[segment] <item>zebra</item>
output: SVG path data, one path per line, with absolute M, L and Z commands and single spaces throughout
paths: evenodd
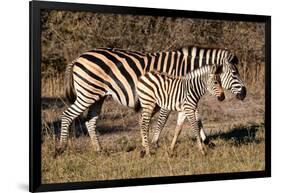
M 206 66 L 190 72 L 184 77 L 174 77 L 158 72 L 149 72 L 140 77 L 137 87 L 137 92 L 142 109 L 140 124 L 143 150 L 141 152 L 141 156 L 150 154 L 148 142 L 148 132 L 152 113 L 156 105 L 163 109 L 180 112 L 186 116 L 191 124 L 200 150 L 203 155 L 205 154 L 200 136 L 200 130 L 199 123 L 197 120 L 196 112 L 198 107 L 198 103 L 200 99 L 207 91 L 212 95 L 216 96 L 219 101 L 223 101 L 225 98 L 224 92 L 221 86 L 220 74 L 223 66 L 213 65 L 211 66 Z M 175 135 L 171 145 L 171 150 L 173 150 L 175 145 L 176 139 L 181 130 L 184 119 L 180 119 L 178 122 Z
M 244 83 L 241 78 L 237 67 L 238 63 L 238 58 L 234 55 L 231 56 L 233 57 L 223 59 L 219 61 L 219 59 L 213 59 L 215 57 L 212 57 L 212 61 L 211 63 L 206 62 L 207 66 L 209 64 L 216 64 L 221 65 L 223 66 L 223 70 L 221 74 L 221 78 L 222 86 L 225 90 L 230 90 L 231 93 L 235 95 L 238 100 L 244 100 L 246 96 L 247 91 Z M 162 130 L 163 129 L 169 115 L 170 111 L 166 110 L 168 109 L 161 108 L 160 111 L 159 116 L 152 140 L 152 144 L 157 147 L 159 147 L 159 137 Z M 205 133 L 203 129 L 201 131 L 200 129 L 200 134 L 201 138 L 205 144 L 214 145 L 214 144 L 210 142 Z M 204 128 L 203 127 L 203 124 L 199 114 L 197 110 L 196 112 L 197 117 L 200 127 Z M 179 113 L 178 115 L 178 119 L 185 119 L 187 115 Z M 208 58 L 209 53 L 206 53 L 206 61 L 211 60 L 209 59 Z M 211 51 L 207 50 L 207 52 L 212 53 L 215 51 Z M 201 56 L 202 61 L 204 60 L 204 56 Z M 202 47 L 199 52 L 202 54 Z M 199 62 L 200 64 L 200 59 Z
M 236 55 L 229 50 L 216 48 L 206 48 L 194 46 L 188 46 L 177 50 L 143 54 L 138 52 L 116 48 L 97 48 L 86 52 L 82 54 L 72 62 L 68 64 L 65 75 L 65 80 L 66 96 L 71 105 L 63 113 L 61 119 L 60 143 L 56 143 L 55 156 L 64 152 L 67 146 L 68 132 L 69 126 L 75 118 L 88 109 L 88 121 L 85 123 L 94 148 L 97 152 L 101 150 L 96 131 L 96 123 L 100 113 L 102 105 L 106 96 L 111 95 L 115 101 L 125 106 L 139 110 L 139 105 L 138 98 L 136 94 L 136 87 L 139 77 L 145 73 L 154 70 L 176 76 L 184 76 L 189 72 L 207 65 L 216 63 L 222 65 L 227 73 L 222 73 L 223 80 L 222 85 L 242 100 L 246 95 L 246 89 L 244 84 L 239 75 L 238 70 L 235 66 L 237 59 Z M 168 113 L 161 119 L 162 120 L 167 119 Z

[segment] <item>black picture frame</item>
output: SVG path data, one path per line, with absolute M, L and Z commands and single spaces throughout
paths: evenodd
M 75 190 L 80 189 L 100 188 L 145 185 L 191 182 L 221 180 L 268 177 L 271 177 L 271 17 L 263 15 L 254 15 L 221 13 L 194 11 L 175 10 L 148 8 L 141 8 L 117 6 L 109 6 L 88 4 L 36 1 L 29 2 L 30 19 L 30 67 L 30 96 L 29 103 L 30 109 L 29 120 L 30 124 L 29 165 L 29 192 L 46 191 Z M 161 177 L 156 177 L 137 179 L 114 180 L 87 182 L 77 182 L 53 184 L 41 184 L 41 130 L 39 129 L 41 125 L 41 90 L 40 73 L 41 45 L 40 41 L 41 35 L 40 12 L 44 9 L 55 10 L 84 11 L 88 11 L 104 13 L 109 13 L 128 14 L 158 16 L 195 18 L 206 19 L 219 19 L 235 21 L 242 21 L 261 22 L 265 23 L 265 43 L 266 41 L 265 53 L 265 100 L 265 171 L 259 171 L 228 173 L 208 174 L 185 176 Z

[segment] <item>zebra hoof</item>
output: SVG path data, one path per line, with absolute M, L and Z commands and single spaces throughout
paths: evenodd
M 55 153 L 53 157 L 56 159 L 57 157 L 63 154 L 66 149 L 66 146 L 60 147 L 62 146 L 56 146 L 55 151 Z
M 101 147 L 94 147 L 94 152 L 98 152 L 96 153 L 102 152 L 102 151 Z
M 173 150 L 169 150 L 167 151 L 168 157 L 170 157 L 171 158 L 176 156 L 175 152 Z
M 206 156 L 206 155 L 205 151 L 201 151 L 202 156 Z
M 55 159 L 62 154 L 63 154 L 64 150 L 63 148 L 59 147 L 55 149 L 55 153 L 53 157 Z
M 203 143 L 210 148 L 214 148 L 215 147 L 215 143 L 211 142 L 209 139 L 206 139 Z
M 152 145 L 153 148 L 158 149 L 160 147 L 158 143 L 157 142 L 153 142 Z
M 142 158 L 144 158 L 146 156 L 147 157 L 151 157 L 151 155 L 150 151 L 142 150 L 141 149 L 140 156 Z
M 144 158 L 145 154 L 146 156 L 146 151 L 145 150 L 141 150 L 140 153 L 140 157 L 143 158 Z
M 211 142 L 209 142 L 208 147 L 210 148 L 214 148 L 216 146 L 215 143 Z
M 112 153 L 106 150 L 100 150 L 102 151 L 97 151 L 93 152 L 96 154 L 94 155 L 101 156 L 105 156 L 109 157 Z

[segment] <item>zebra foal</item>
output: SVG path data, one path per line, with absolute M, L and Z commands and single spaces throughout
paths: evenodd
M 148 155 L 150 154 L 148 139 L 148 134 L 151 118 L 154 108 L 158 105 L 161 109 L 165 109 L 169 111 L 176 111 L 180 112 L 179 114 L 176 132 L 170 149 L 173 150 L 175 145 L 176 140 L 182 128 L 182 125 L 186 117 L 187 117 L 192 127 L 200 150 L 203 155 L 205 154 L 202 144 L 202 140 L 200 137 L 201 128 L 198 120 L 198 113 L 197 106 L 200 99 L 207 91 L 212 95 L 216 96 L 221 101 L 225 99 L 224 91 L 221 85 L 220 75 L 222 71 L 222 66 L 214 65 L 206 66 L 188 73 L 185 77 L 175 77 L 165 74 L 157 72 L 149 72 L 140 77 L 137 87 L 137 91 L 142 109 L 140 124 L 143 150 L 141 152 L 141 156 Z

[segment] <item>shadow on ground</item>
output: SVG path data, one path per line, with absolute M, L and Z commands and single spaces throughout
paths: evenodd
M 66 99 L 65 98 L 49 97 L 42 97 L 41 100 L 41 106 L 42 110 L 48 109 L 51 108 L 61 108 L 65 106 L 66 102 L 65 103 Z
M 237 145 L 242 144 L 252 143 L 252 142 L 256 143 L 260 143 L 261 141 L 261 140 L 256 138 L 256 134 L 259 129 L 261 129 L 261 125 L 256 124 L 254 125 L 253 125 L 245 127 L 246 126 L 240 127 L 236 127 L 226 132 L 220 132 L 209 136 L 210 141 L 211 140 L 220 139 L 227 141 L 235 141 L 236 146 Z
M 113 125 L 115 124 L 109 125 L 97 125 L 97 131 L 100 135 L 107 134 L 122 132 L 129 132 L 135 130 L 134 128 L 136 128 L 138 124 L 137 122 L 130 124 L 125 127 L 122 125 Z M 83 118 L 79 118 L 74 121 L 75 127 L 71 126 L 69 130 L 70 136 L 73 136 L 78 137 L 88 135 L 88 132 L 85 123 L 86 120 Z M 57 121 L 53 122 L 45 123 L 46 124 L 42 125 L 43 131 L 43 135 L 50 134 L 55 134 L 55 136 L 59 136 L 60 135 L 61 121 Z
M 219 139 L 221 139 L 225 141 L 233 141 L 234 145 L 238 145 L 250 143 L 255 143 L 257 144 L 261 142 L 261 139 L 257 138 L 256 135 L 257 131 L 262 128 L 261 125 L 255 124 L 248 126 L 243 126 L 235 127 L 228 131 L 215 133 L 216 134 L 210 134 L 208 138 L 211 141 Z M 109 126 L 99 125 L 97 127 L 98 132 L 100 135 L 107 134 L 123 132 L 129 132 L 135 130 L 134 128 L 136 127 L 138 123 L 136 121 L 135 125 L 127 125 L 129 126 L 125 127 L 122 125 L 115 125 L 113 124 Z M 88 133 L 84 123 L 85 123 L 85 119 L 81 118 L 75 121 L 75 127 L 72 126 L 70 129 L 70 136 L 73 136 L 78 137 L 88 135 Z M 61 125 L 60 121 L 55 121 L 57 122 L 47 123 L 48 124 L 43 127 L 43 134 L 46 134 L 51 133 L 58 137 L 60 134 L 60 129 Z

